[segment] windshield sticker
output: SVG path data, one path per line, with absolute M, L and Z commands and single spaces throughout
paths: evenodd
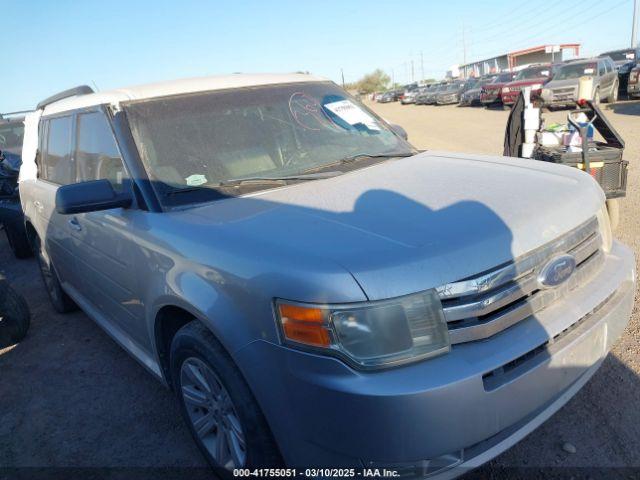
M 199 186 L 204 184 L 207 183 L 207 179 L 205 175 L 199 174 L 195 174 L 191 175 L 185 179 L 188 186 Z
M 635 54 L 633 53 L 628 53 L 624 56 L 626 56 L 626 59 L 630 60 L 634 60 L 635 58 Z
M 314 98 L 301 92 L 297 92 L 292 94 L 289 100 L 289 109 L 292 116 L 299 125 L 308 130 L 320 131 L 324 128 L 333 128 L 322 111 L 322 108 L 318 101 Z
M 549 70 L 544 70 L 540 72 L 541 76 L 545 76 L 545 77 L 549 76 L 550 73 Z
M 369 115 L 364 111 L 349 100 L 343 100 L 325 104 L 324 107 L 331 112 L 350 125 L 355 126 L 361 124 L 370 130 L 375 130 L 379 132 L 380 128 L 374 118 Z
M 584 70 L 584 74 L 587 75 L 592 75 L 594 73 L 594 69 L 592 68 L 585 68 Z

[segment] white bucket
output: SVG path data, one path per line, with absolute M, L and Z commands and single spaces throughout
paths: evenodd
M 578 91 L 578 100 L 593 100 L 593 77 L 589 76 L 584 76 L 579 78 Z

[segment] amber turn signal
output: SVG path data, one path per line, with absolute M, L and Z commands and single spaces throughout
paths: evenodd
M 331 338 L 328 330 L 325 325 L 325 312 L 318 308 L 305 307 L 297 305 L 283 304 L 278 304 L 278 311 L 284 334 L 288 340 L 313 346 L 322 347 L 329 347 L 331 344 Z

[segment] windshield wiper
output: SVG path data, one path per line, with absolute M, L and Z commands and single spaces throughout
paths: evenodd
M 323 179 L 335 177 L 343 174 L 343 172 L 329 171 L 328 172 L 308 173 L 304 173 L 295 175 L 276 177 L 249 177 L 225 180 L 214 184 L 204 184 L 200 186 L 190 187 L 173 190 L 164 195 L 171 196 L 178 194 L 227 187 L 231 187 L 252 184 L 280 184 L 285 185 L 290 181 L 306 181 Z
M 401 152 L 395 152 L 391 153 L 381 154 L 376 154 L 360 153 L 351 155 L 330 163 L 314 167 L 304 171 L 307 172 L 311 172 L 323 169 L 332 166 L 348 164 L 356 161 L 362 159 L 391 158 L 410 157 L 415 155 L 415 153 Z

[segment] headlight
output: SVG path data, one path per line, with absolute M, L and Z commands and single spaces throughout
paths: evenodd
M 426 358 L 448 352 L 450 348 L 448 331 L 439 297 L 433 289 L 423 292 L 383 301 L 336 305 L 315 305 L 289 302 L 281 300 L 276 300 L 276 312 L 284 342 L 295 347 L 339 356 L 357 367 L 368 368 L 381 368 Z
M 537 83 L 530 86 L 530 87 L 532 91 L 539 90 L 544 86 L 540 83 Z
M 599 226 L 599 232 L 601 236 L 602 240 L 602 247 L 605 252 L 610 252 L 612 247 L 613 236 L 610 223 L 609 216 L 606 205 L 605 203 L 600 210 L 597 215 Z
M 510 91 L 509 87 L 503 87 L 502 89 L 502 93 L 508 93 Z
M 544 98 L 550 98 L 552 94 L 551 90 L 547 88 L 543 88 L 541 92 L 541 96 Z

